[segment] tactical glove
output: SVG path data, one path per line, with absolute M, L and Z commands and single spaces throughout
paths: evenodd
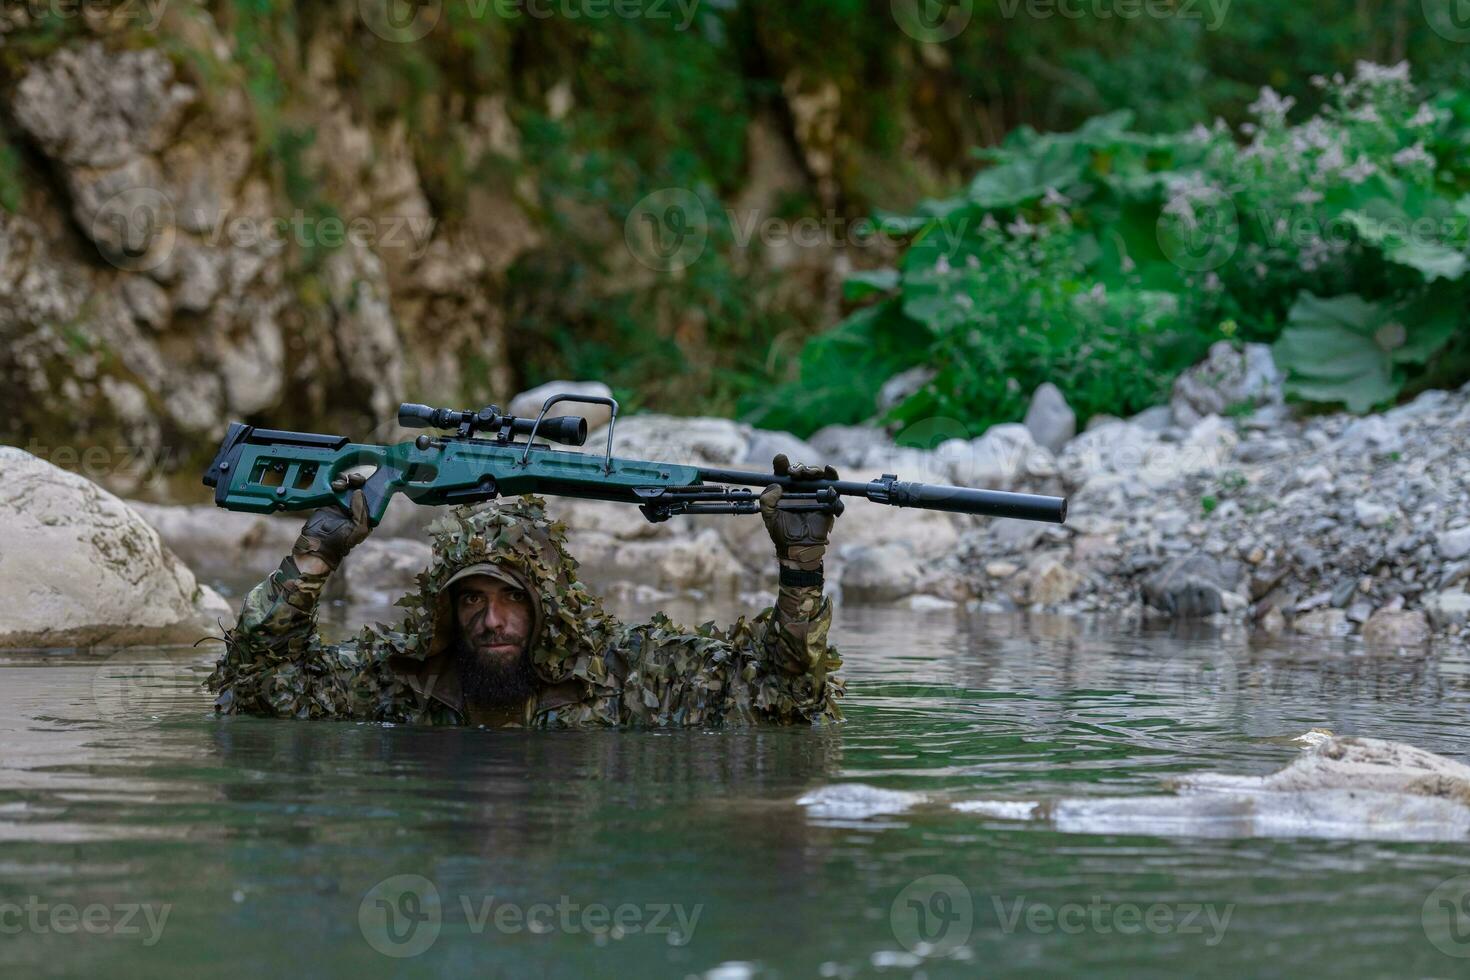
M 776 548 L 777 556 L 782 568 L 783 581 L 811 578 L 820 583 L 822 560 L 829 542 L 829 536 L 835 520 L 834 515 L 818 511 L 799 512 L 780 510 L 778 505 L 784 493 L 780 484 L 771 484 L 760 494 L 760 508 L 765 525 Z M 817 467 L 791 463 L 785 454 L 779 454 L 772 460 L 776 475 L 790 475 L 794 480 L 839 479 L 833 466 Z M 787 571 L 806 573 L 788 577 Z
M 339 491 L 353 488 L 350 512 L 337 504 L 320 508 L 311 514 L 293 548 L 293 555 L 298 558 L 313 557 L 321 561 L 331 570 L 335 570 L 351 550 L 369 535 L 371 528 L 365 496 L 360 488 L 367 480 L 360 473 L 333 482 L 333 489 Z

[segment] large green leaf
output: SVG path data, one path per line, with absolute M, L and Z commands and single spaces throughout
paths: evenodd
M 1343 212 L 1342 217 L 1353 226 L 1362 240 L 1381 249 L 1388 260 L 1419 271 L 1428 283 L 1438 280 L 1454 281 L 1461 278 L 1470 267 L 1470 262 L 1463 249 L 1465 219 L 1439 200 L 1420 202 L 1412 217 L 1403 207 L 1383 199 L 1365 201 L 1363 207 Z
M 1010 208 L 1038 199 L 1051 187 L 1063 192 L 1082 178 L 1087 162 L 1086 155 L 1071 145 L 1048 140 L 1042 142 L 1034 152 L 1014 157 L 980 172 L 969 186 L 969 197 L 974 203 L 986 209 Z
M 1440 279 L 1451 281 L 1461 278 L 1470 266 L 1470 261 L 1463 252 L 1444 245 L 1425 243 L 1410 242 L 1385 247 L 1385 255 L 1390 261 L 1416 269 L 1430 282 Z
M 1309 401 L 1345 404 L 1350 411 L 1363 413 L 1392 400 L 1404 384 L 1398 365 L 1424 362 L 1445 345 L 1459 324 L 1458 310 L 1446 293 L 1431 292 L 1414 304 L 1402 306 L 1370 302 L 1355 294 L 1324 299 L 1304 290 L 1290 309 L 1288 324 L 1274 348 L 1275 360 L 1288 373 L 1286 391 Z

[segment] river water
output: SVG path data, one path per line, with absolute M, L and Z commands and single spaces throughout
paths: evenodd
M 1435 918 L 1466 894 L 1453 879 L 1470 871 L 1467 844 L 1058 833 L 1044 825 L 976 816 L 937 806 L 869 818 L 810 809 L 796 800 L 846 783 L 957 798 L 1018 799 L 1157 793 L 1170 775 L 1205 770 L 1264 775 L 1297 755 L 1288 738 L 1315 727 L 1395 739 L 1464 760 L 1470 708 L 1470 665 L 1463 647 L 1417 657 L 1370 657 L 1349 643 L 1260 648 L 1229 632 L 1151 630 L 1074 620 L 847 607 L 833 636 L 846 657 L 848 722 L 831 730 L 515 733 L 213 717 L 201 686 L 212 650 L 5 656 L 0 667 L 0 960 L 6 975 L 423 977 L 744 976 L 1192 975 L 1467 976 L 1470 939 Z M 730 611 L 684 607 L 674 611 L 693 620 Z

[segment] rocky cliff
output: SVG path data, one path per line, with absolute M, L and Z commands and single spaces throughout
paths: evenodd
M 381 5 L 338 0 L 298 10 L 282 3 L 140 3 L 56 11 L 53 5 L 17 4 L 0 8 L 0 386 L 7 397 L 0 438 L 127 494 L 177 499 L 197 496 L 197 471 L 229 418 L 375 434 L 400 399 L 480 404 L 509 398 L 559 346 L 601 343 L 585 310 L 617 307 L 618 328 L 648 335 L 628 344 L 683 349 L 692 364 L 688 388 L 665 376 L 668 398 L 709 386 L 730 331 L 749 328 L 721 297 L 748 294 L 762 317 L 788 317 L 813 330 L 834 313 L 841 260 L 828 235 L 811 247 L 755 246 L 719 268 L 718 294 L 682 268 L 651 268 L 625 236 L 624 218 L 653 181 L 678 177 L 656 160 L 634 175 L 598 172 L 610 162 L 587 132 L 600 132 L 605 145 L 635 144 L 641 95 L 598 101 L 598 74 L 573 61 L 597 39 L 539 23 L 513 31 L 491 17 L 455 34 L 459 7 L 434 6 L 448 19 L 427 37 L 380 21 Z M 769 111 L 729 113 L 735 151 L 710 199 L 732 201 L 759 222 L 793 199 L 837 208 L 843 200 L 843 155 L 832 147 L 835 90 L 815 99 L 794 74 Z M 698 138 L 680 130 L 663 147 Z

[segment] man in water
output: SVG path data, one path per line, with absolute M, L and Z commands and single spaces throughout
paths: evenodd
M 760 494 L 761 514 L 775 547 L 780 583 L 775 606 L 721 631 L 709 623 L 692 631 L 659 614 L 647 623 L 625 625 L 603 610 L 601 601 L 576 578 L 577 562 L 565 551 L 565 527 L 547 519 L 543 500 L 529 496 L 476 508 L 458 508 L 430 526 L 434 554 L 415 591 L 398 601 L 408 612 L 395 627 L 367 626 L 352 640 L 336 645 L 324 644 L 315 626 L 318 600 L 329 575 L 370 531 L 364 494 L 354 488 L 350 512 L 334 506 L 315 511 L 281 566 L 249 594 L 209 682 L 219 712 L 291 717 L 546 728 L 611 726 L 684 727 L 756 722 L 813 723 L 840 721 L 840 657 L 827 642 L 832 608 L 823 593 L 822 561 L 835 518 L 828 513 L 779 510 L 782 488 L 774 483 Z M 781 454 L 774 469 L 797 479 L 836 479 L 835 470 L 792 464 Z

